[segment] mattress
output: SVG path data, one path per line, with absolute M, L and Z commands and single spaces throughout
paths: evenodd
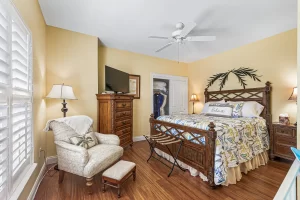
M 228 118 L 212 116 L 207 116 L 204 114 L 196 114 L 192 115 L 171 115 L 161 116 L 156 119 L 159 120 L 172 123 L 196 128 L 206 130 L 210 129 L 208 126 L 210 122 L 214 122 L 217 134 L 216 143 L 215 166 L 215 184 L 220 185 L 226 181 L 228 168 L 240 166 L 238 165 L 249 161 L 259 154 L 269 149 L 269 136 L 265 119 L 261 117 L 253 118 Z M 176 135 L 179 133 L 174 129 L 170 129 L 167 133 L 177 136 L 198 144 L 202 143 L 205 144 L 205 138 L 194 139 L 200 135 L 193 133 L 184 133 L 181 135 Z M 163 127 L 166 129 L 169 127 Z

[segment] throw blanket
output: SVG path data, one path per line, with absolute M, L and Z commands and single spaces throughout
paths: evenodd
M 64 123 L 73 129 L 77 134 L 82 135 L 86 134 L 93 123 L 93 121 L 90 117 L 83 115 L 77 115 L 79 116 L 74 116 L 61 118 L 49 120 L 46 124 L 46 126 L 44 129 L 45 133 L 46 131 L 50 131 L 50 123 L 53 121 L 55 121 Z
M 191 127 L 207 130 L 210 122 L 214 122 L 217 133 L 215 163 L 215 184 L 219 185 L 226 181 L 227 175 L 227 169 L 230 167 L 235 167 L 242 163 L 250 160 L 259 154 L 269 149 L 269 135 L 268 133 L 265 119 L 260 117 L 256 118 L 229 118 L 210 116 L 204 116 L 206 114 L 194 115 L 171 115 L 161 116 L 157 118 L 159 120 Z M 197 141 L 188 133 L 184 134 L 185 139 L 195 143 L 205 143 L 204 139 Z M 173 130 L 170 132 L 175 135 L 177 131 Z

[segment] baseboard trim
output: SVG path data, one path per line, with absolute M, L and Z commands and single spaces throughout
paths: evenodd
M 136 142 L 145 140 L 145 137 L 143 136 L 135 136 L 137 137 L 133 137 L 133 142 Z
M 27 199 L 28 200 L 33 200 L 35 196 L 39 186 L 43 178 L 44 174 L 46 170 L 46 167 L 44 163 L 43 165 L 35 182 Z
M 57 156 L 50 156 L 46 158 L 46 163 L 47 165 L 54 164 L 58 163 L 58 159 Z

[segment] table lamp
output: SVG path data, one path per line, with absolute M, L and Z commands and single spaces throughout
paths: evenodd
M 66 117 L 66 113 L 68 110 L 68 108 L 66 106 L 67 104 L 65 100 L 77 100 L 73 92 L 73 88 L 70 86 L 66 85 L 62 84 L 54 84 L 50 92 L 46 97 L 47 98 L 59 99 L 63 99 L 63 104 L 62 102 L 63 108 L 60 110 L 63 112 L 63 116 Z
M 295 87 L 294 86 L 293 91 L 291 95 L 288 100 L 291 100 L 296 101 L 297 104 L 297 87 Z M 297 122 L 293 125 L 297 126 Z
M 192 103 L 193 101 L 193 113 L 191 114 L 195 114 L 194 109 L 194 103 L 198 101 L 199 101 L 199 100 L 196 94 L 192 94 L 190 100 Z

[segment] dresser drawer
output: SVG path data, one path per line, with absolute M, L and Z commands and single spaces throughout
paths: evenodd
M 120 137 L 125 136 L 127 133 L 127 135 L 131 135 L 131 127 L 126 127 L 122 129 L 115 132 L 117 133 L 114 133 Z
M 277 134 L 293 137 L 295 137 L 296 133 L 296 131 L 297 130 L 286 127 L 283 127 L 277 126 L 272 130 L 274 130 L 274 134 L 277 135 Z
M 116 101 L 116 109 L 119 110 L 131 109 L 131 101 Z
M 131 111 L 117 111 L 116 114 L 116 119 L 119 119 L 131 117 Z
M 130 125 L 131 125 L 132 121 L 131 123 L 131 119 L 123 119 L 125 120 L 117 121 L 116 124 L 116 129 L 119 130 L 120 130 L 120 128 Z
M 275 138 L 275 142 L 276 146 L 277 144 L 282 145 L 286 145 L 296 147 L 296 138 L 292 137 L 279 134 L 277 134 L 276 136 L 275 134 L 274 140 Z
M 120 145 L 123 146 L 123 147 L 128 145 L 132 143 L 131 139 L 131 135 L 126 135 L 121 137 L 120 138 Z
M 278 144 L 275 144 L 274 150 L 274 154 L 276 155 L 280 155 L 281 157 L 290 159 L 294 159 L 294 155 L 291 150 L 290 147 L 290 146 Z

